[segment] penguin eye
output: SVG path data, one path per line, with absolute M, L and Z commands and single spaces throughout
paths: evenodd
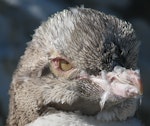
M 57 77 L 59 77 L 68 79 L 72 78 L 74 74 L 73 74 L 76 70 L 75 66 L 67 60 L 65 58 L 59 57 L 55 57 L 57 58 L 50 59 L 49 70 L 50 68 L 51 73 Z
M 71 64 L 67 61 L 64 59 L 58 58 L 54 58 L 56 59 L 52 59 L 52 63 L 54 68 L 58 70 L 60 70 L 64 72 L 71 70 L 73 68 Z
M 60 59 L 59 62 L 59 68 L 63 71 L 67 71 L 71 69 L 72 69 L 72 65 L 67 61 L 63 59 Z

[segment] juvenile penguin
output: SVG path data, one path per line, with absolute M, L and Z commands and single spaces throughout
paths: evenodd
M 136 36 L 131 24 L 125 21 L 123 21 L 113 16 L 104 14 L 104 13 L 88 8 L 71 8 L 71 9 L 60 12 L 52 16 L 37 29 L 36 30 L 32 40 L 29 42 L 25 52 L 21 58 L 13 77 L 10 89 L 10 97 L 9 114 L 7 122 L 7 126 L 89 126 L 126 126 L 124 125 L 133 126 L 140 126 L 141 124 L 134 116 L 137 109 L 139 101 L 143 92 L 142 85 L 140 79 L 140 74 L 137 68 L 137 63 L 139 43 L 136 38 Z

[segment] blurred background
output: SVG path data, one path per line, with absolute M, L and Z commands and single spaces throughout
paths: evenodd
M 141 119 L 144 125 L 150 126 L 150 4 L 148 0 L 0 0 L 0 126 L 4 126 L 7 117 L 8 111 L 8 101 L 9 97 L 8 92 L 11 80 L 12 75 L 17 65 L 20 56 L 23 55 L 26 45 L 26 43 L 32 39 L 32 34 L 34 34 L 34 29 L 38 28 L 42 21 L 45 21 L 50 16 L 56 12 L 60 11 L 66 8 L 84 5 L 84 7 L 92 8 L 99 10 L 108 14 L 114 15 L 124 20 L 128 21 L 132 23 L 135 30 L 138 38 L 141 42 L 141 45 L 139 57 L 139 61 L 138 65 L 141 70 L 142 79 L 144 86 L 144 94 L 142 104 L 140 107 L 138 115 Z

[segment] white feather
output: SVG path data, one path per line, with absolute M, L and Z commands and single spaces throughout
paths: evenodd
M 110 122 L 101 122 L 97 120 L 96 119 L 95 117 L 85 116 L 80 115 L 80 114 L 75 113 L 71 113 L 59 112 L 61 113 L 56 113 L 41 117 L 38 118 L 38 119 L 31 123 L 25 126 L 140 126 L 142 125 L 141 122 L 134 118 L 126 120 L 127 121 L 115 122 L 116 121 Z

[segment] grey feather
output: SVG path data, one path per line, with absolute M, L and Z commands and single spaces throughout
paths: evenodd
M 90 80 L 76 80 L 75 78 L 84 71 L 89 76 L 93 75 L 96 76 L 103 70 L 109 72 L 113 70 L 115 66 L 120 66 L 133 70 L 137 68 L 137 63 L 139 43 L 136 38 L 136 36 L 131 24 L 125 21 L 123 21 L 113 16 L 104 14 L 104 13 L 94 10 L 86 8 L 73 8 L 75 9 L 65 10 L 52 16 L 37 29 L 36 29 L 31 42 L 29 42 L 25 52 L 21 58 L 12 80 L 10 91 L 10 99 L 9 116 L 7 122 L 9 126 L 22 126 L 31 122 L 44 115 L 48 112 L 49 114 L 58 113 L 62 110 L 68 112 L 80 111 L 81 115 L 85 114 L 85 116 L 95 116 L 98 112 L 103 113 L 99 117 L 101 121 L 121 121 L 133 116 L 137 108 L 137 103 L 138 99 L 127 99 L 119 104 L 113 105 L 107 109 L 107 106 L 102 112 L 99 106 L 100 96 L 104 92 L 100 89 L 96 87 L 98 85 L 92 84 Z M 53 57 L 53 53 L 57 53 L 66 58 L 74 65 L 75 70 L 70 78 L 65 78 L 57 76 L 49 69 L 50 61 Z M 109 119 L 106 118 L 110 115 Z

